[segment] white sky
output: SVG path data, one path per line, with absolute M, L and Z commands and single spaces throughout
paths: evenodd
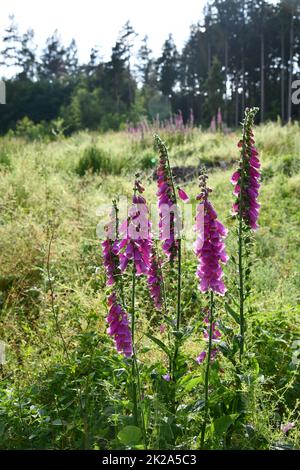
M 77 43 L 80 61 L 88 61 L 90 49 L 95 45 L 99 46 L 100 52 L 105 58 L 109 58 L 111 49 L 121 28 L 128 19 L 138 34 L 136 47 L 140 45 L 140 40 L 147 34 L 149 38 L 149 45 L 157 57 L 160 53 L 162 45 L 169 33 L 173 34 L 177 46 L 180 50 L 189 34 L 190 25 L 197 22 L 201 17 L 205 0 L 89 0 L 0 0 L 0 36 L 2 38 L 3 30 L 9 23 L 8 18 L 9 14 L 14 14 L 20 31 L 23 32 L 30 27 L 35 31 L 35 40 L 40 48 L 44 45 L 46 38 L 52 34 L 56 28 L 60 32 L 63 43 L 68 45 L 73 37 Z

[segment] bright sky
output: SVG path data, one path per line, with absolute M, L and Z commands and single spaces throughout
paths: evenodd
M 108 59 L 112 47 L 122 26 L 128 19 L 138 34 L 137 43 L 147 34 L 149 38 L 149 44 L 155 55 L 159 55 L 163 42 L 171 31 L 173 35 L 177 46 L 180 50 L 189 34 L 190 25 L 197 22 L 201 17 L 205 0 L 83 0 L 0 0 L 0 36 L 2 36 L 3 30 L 8 24 L 8 16 L 13 13 L 21 33 L 31 26 L 36 34 L 36 42 L 42 47 L 46 39 L 56 28 L 60 32 L 63 43 L 68 44 L 74 37 L 77 43 L 80 61 L 88 61 L 90 49 L 96 45 L 100 46 L 100 53 Z

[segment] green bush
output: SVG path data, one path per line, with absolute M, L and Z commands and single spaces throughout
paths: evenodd
M 155 167 L 157 163 L 157 159 L 154 153 L 147 153 L 141 158 L 140 163 L 140 168 L 143 170 L 153 169 Z
M 2 168 L 9 169 L 11 165 L 11 163 L 9 155 L 5 152 L 0 152 L 0 169 Z
M 79 176 L 83 176 L 89 172 L 95 174 L 111 174 L 116 175 L 120 174 L 124 165 L 121 159 L 119 159 L 112 157 L 106 152 L 100 148 L 95 145 L 91 145 L 85 149 L 83 155 L 80 159 L 78 164 L 76 168 L 76 172 Z
M 294 174 L 298 173 L 300 169 L 300 159 L 292 155 L 287 155 L 282 158 L 282 159 L 278 165 L 278 171 L 283 173 L 283 174 L 287 176 L 291 176 Z

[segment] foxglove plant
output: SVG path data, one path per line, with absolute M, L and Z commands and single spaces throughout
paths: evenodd
M 155 144 L 159 152 L 159 165 L 157 171 L 158 196 L 159 222 L 160 239 L 162 240 L 162 248 L 166 254 L 171 264 L 177 256 L 178 269 L 177 274 L 177 307 L 176 330 L 178 333 L 181 323 L 181 240 L 179 231 L 180 220 L 178 212 L 177 199 L 173 178 L 170 166 L 168 152 L 167 148 L 158 135 L 155 135 Z M 178 345 L 176 343 L 173 361 L 173 380 L 176 359 L 178 352 Z M 188 197 L 184 191 L 179 189 L 179 197 L 188 201 Z
M 107 322 L 109 323 L 108 334 L 113 337 L 115 342 L 117 351 L 121 353 L 126 357 L 132 357 L 132 345 L 131 334 L 128 319 L 127 313 L 118 302 L 116 292 L 114 292 L 109 295 L 108 299 L 109 313 L 107 317 Z
M 155 250 L 153 245 L 151 252 L 149 268 L 147 274 L 147 280 L 150 293 L 151 297 L 156 308 L 160 310 L 162 306 L 162 292 L 161 287 L 163 282 L 162 277 L 161 267 L 159 266 L 159 262 L 156 256 Z
M 159 220 L 159 235 L 162 242 L 162 248 L 170 261 L 172 262 L 178 254 L 180 242 L 176 239 L 175 232 L 175 226 L 176 218 L 175 214 L 176 210 L 176 194 L 170 167 L 168 153 L 166 146 L 156 134 L 155 139 L 155 143 L 159 152 L 159 165 L 157 171 L 157 181 L 158 189 L 157 194 L 158 198 Z
M 106 319 L 109 325 L 107 332 L 114 340 L 117 351 L 121 353 L 126 357 L 130 357 L 132 354 L 132 348 L 131 333 L 127 313 L 125 309 L 123 294 L 121 274 L 119 267 L 119 259 L 117 254 L 118 250 L 118 210 L 116 201 L 113 201 L 113 209 L 111 213 L 111 218 L 110 222 L 106 228 L 106 239 L 102 242 L 104 267 L 105 267 L 107 278 L 107 286 L 114 286 L 115 288 L 113 292 L 111 292 L 108 298 L 109 313 Z M 119 295 L 122 299 L 123 307 L 118 299 Z
M 242 137 L 237 146 L 241 148 L 241 152 L 238 170 L 233 173 L 231 180 L 234 186 L 234 194 L 237 198 L 232 208 L 232 213 L 238 217 L 238 261 L 239 283 L 239 313 L 240 335 L 240 361 L 244 352 L 245 330 L 244 305 L 245 299 L 245 283 L 249 274 L 248 270 L 244 271 L 244 266 L 243 259 L 246 255 L 248 235 L 251 230 L 255 230 L 259 227 L 257 223 L 260 204 L 257 202 L 258 192 L 260 186 L 259 181 L 260 175 L 259 171 L 260 165 L 258 154 L 255 144 L 253 131 L 254 119 L 257 112 L 258 108 L 245 109 L 245 117 L 243 123 L 243 133 Z
M 159 164 L 157 172 L 159 221 L 159 228 L 160 238 L 162 242 L 162 248 L 166 255 L 172 266 L 176 258 L 177 265 L 177 298 L 176 315 L 174 333 L 174 345 L 172 353 L 169 356 L 169 370 L 168 381 L 172 382 L 172 413 L 176 412 L 176 383 L 180 375 L 179 356 L 180 340 L 181 318 L 181 293 L 182 287 L 181 264 L 181 220 L 178 213 L 177 196 L 169 161 L 168 151 L 166 146 L 156 134 L 155 136 L 155 144 L 159 153 Z M 177 187 L 179 198 L 185 202 L 189 200 L 188 196 L 183 189 Z
M 134 390 L 135 421 L 137 425 L 141 421 L 145 444 L 146 442 L 145 422 L 141 404 L 142 398 L 139 369 L 136 352 L 135 339 L 136 311 L 135 312 L 136 286 L 137 276 L 146 275 L 153 285 L 152 295 L 158 300 L 158 296 L 159 292 L 154 287 L 156 280 L 156 274 L 153 257 L 153 244 L 151 234 L 151 226 L 149 218 L 149 213 L 145 199 L 142 195 L 144 189 L 136 174 L 136 178 L 133 190 L 133 194 L 132 205 L 129 211 L 128 219 L 122 225 L 120 229 L 123 237 L 119 244 L 120 267 L 122 274 L 130 264 L 132 268 L 132 285 L 131 308 L 131 331 L 133 358 L 132 373 L 133 386 Z M 137 394 L 138 396 L 140 413 L 138 413 L 138 408 L 136 400 Z
M 199 280 L 199 288 L 202 293 L 210 292 L 208 348 L 207 355 L 203 353 L 199 356 L 199 361 L 206 358 L 205 385 L 205 400 L 204 419 L 201 434 L 201 448 L 203 447 L 208 416 L 209 377 L 211 360 L 214 355 L 213 341 L 216 334 L 214 319 L 214 293 L 224 296 L 226 289 L 223 280 L 223 275 L 222 264 L 226 264 L 228 260 L 223 239 L 227 236 L 227 231 L 221 222 L 217 218 L 217 214 L 209 200 L 209 196 L 211 189 L 206 186 L 207 176 L 202 170 L 199 179 L 200 192 L 197 197 L 198 203 L 196 217 L 196 224 L 195 228 L 198 235 L 195 245 L 195 253 L 198 258 L 199 262 L 198 268 L 196 274 Z
M 226 264 L 228 260 L 223 240 L 227 235 L 227 231 L 221 222 L 217 220 L 217 215 L 208 197 L 211 190 L 206 187 L 206 182 L 207 176 L 203 173 L 200 177 L 200 183 L 201 191 L 197 198 L 199 202 L 197 209 L 195 229 L 199 234 L 194 246 L 196 256 L 198 257 L 199 263 L 196 275 L 199 280 L 199 290 L 204 293 L 210 290 L 224 296 L 226 289 L 223 280 L 223 273 L 221 264 Z M 202 230 L 202 221 L 204 223 Z

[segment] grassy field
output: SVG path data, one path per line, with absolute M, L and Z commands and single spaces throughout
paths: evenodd
M 100 242 L 95 232 L 99 219 L 97 208 L 110 202 L 117 194 L 131 197 L 134 172 L 141 171 L 148 201 L 155 201 L 156 184 L 153 178 L 153 169 L 157 161 L 151 135 L 140 137 L 121 132 L 103 134 L 79 133 L 69 138 L 46 142 L 31 142 L 21 138 L 2 137 L 0 143 L 0 338 L 6 345 L 6 362 L 0 368 L 0 448 L 102 449 L 125 447 L 117 433 L 128 423 L 130 407 L 125 391 L 123 358 L 115 352 L 111 339 L 106 334 L 106 292 Z M 251 304 L 248 314 L 248 351 L 252 377 L 245 385 L 248 398 L 247 419 L 227 437 L 215 435 L 210 448 L 300 448 L 299 405 L 299 377 L 296 357 L 300 338 L 300 131 L 298 124 L 284 126 L 272 123 L 256 128 L 256 143 L 261 155 L 262 173 L 260 229 L 255 235 Z M 199 164 L 206 164 L 209 170 L 209 184 L 213 189 L 212 198 L 220 219 L 229 229 L 227 252 L 232 258 L 236 253 L 235 223 L 229 213 L 232 201 L 230 177 L 238 156 L 238 134 L 207 133 L 196 129 L 185 135 L 162 135 L 169 146 L 172 166 L 195 170 Z M 164 359 L 161 353 L 144 335 L 150 327 L 159 338 L 160 315 L 154 311 L 142 280 L 137 300 L 139 316 L 139 349 L 143 378 L 164 372 Z M 203 385 L 200 381 L 181 386 L 185 395 L 176 441 L 178 448 L 193 448 L 201 417 L 190 404 L 201 398 Z M 185 326 L 197 324 L 203 302 L 193 275 L 197 261 L 187 245 L 184 249 L 183 316 Z M 201 349 L 201 335 L 195 332 L 185 344 L 185 353 L 189 359 L 189 369 L 200 376 L 202 368 L 193 361 Z M 166 431 L 158 436 L 153 433 L 149 446 L 169 447 L 171 427 L 165 420 Z M 226 277 L 233 290 L 236 283 L 235 265 L 230 261 L 225 269 Z M 197 178 L 187 178 L 182 185 L 190 195 L 197 195 Z M 224 389 L 224 402 L 226 407 L 226 387 L 234 387 L 229 366 L 220 383 Z M 157 411 L 158 406 L 150 379 L 147 394 L 150 405 Z M 228 328 L 233 327 L 220 302 L 218 316 Z M 282 432 L 282 426 L 289 422 L 295 425 L 288 433 Z M 227 359 L 220 357 L 220 365 Z

